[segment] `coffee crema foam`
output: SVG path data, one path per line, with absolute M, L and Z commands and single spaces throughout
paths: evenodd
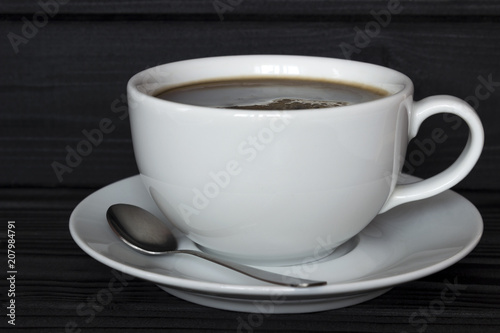
M 316 101 L 312 100 L 298 99 L 283 98 L 270 101 L 266 104 L 242 105 L 227 106 L 222 108 L 231 109 L 236 109 L 259 110 L 294 110 L 315 109 L 335 107 L 346 106 L 350 104 L 348 102 L 340 101 Z

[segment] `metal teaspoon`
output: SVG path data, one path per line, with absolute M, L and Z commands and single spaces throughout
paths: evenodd
M 301 288 L 325 285 L 326 281 L 317 281 L 298 278 L 280 274 L 274 273 L 228 261 L 222 260 L 206 253 L 192 250 L 177 250 L 177 242 L 173 234 L 165 224 L 151 213 L 139 207 L 127 204 L 116 204 L 109 207 L 106 214 L 109 225 L 122 241 L 134 249 L 142 253 L 151 255 L 174 254 L 190 254 L 213 262 L 241 273 L 257 279 L 275 284 Z

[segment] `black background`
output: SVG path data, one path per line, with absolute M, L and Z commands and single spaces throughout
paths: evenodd
M 241 54 L 291 54 L 346 58 L 341 45 L 358 47 L 349 58 L 390 67 L 407 74 L 415 83 L 415 100 L 438 94 L 450 94 L 467 100 L 477 111 L 485 127 L 485 147 L 479 162 L 469 176 L 454 188 L 478 206 L 485 221 L 485 233 L 479 246 L 466 259 L 444 271 L 421 280 L 405 284 L 374 300 L 354 307 L 308 315 L 277 315 L 267 318 L 260 329 L 271 331 L 340 331 L 415 332 L 424 327 L 410 325 L 408 318 L 438 295 L 443 288 L 443 281 L 458 279 L 467 289 L 463 297 L 425 327 L 425 332 L 492 332 L 500 327 L 500 246 L 500 194 L 500 1 L 400 1 L 397 12 L 366 41 L 362 42 L 357 31 L 362 31 L 395 1 L 301 0 L 142 1 L 44 0 L 1 0 L 0 11 L 0 225 L 16 219 L 19 271 L 17 285 L 17 328 L 30 327 L 42 331 L 63 331 L 67 321 L 76 321 L 84 331 L 92 331 L 147 327 L 187 331 L 205 329 L 225 331 L 237 330 L 237 317 L 247 315 L 205 308 L 182 301 L 161 291 L 153 284 L 136 279 L 89 323 L 76 313 L 77 306 L 103 288 L 112 276 L 109 268 L 88 257 L 72 241 L 67 226 L 69 215 L 76 204 L 95 189 L 137 173 L 131 142 L 129 119 L 122 119 L 126 82 L 137 71 L 163 63 L 200 57 Z M 449 138 L 417 161 L 415 151 L 423 151 L 414 141 L 409 146 L 407 172 L 426 178 L 446 168 L 460 153 L 467 137 L 467 127 L 435 116 L 425 123 L 416 140 L 424 141 L 436 127 L 444 129 Z M 97 128 L 102 118 L 109 118 L 115 126 L 92 151 L 58 177 L 53 165 L 66 163 L 67 149 L 75 149 L 85 137 L 83 132 Z M 227 4 L 227 11 L 218 14 L 214 6 L 217 2 Z M 6 228 L 0 227 L 3 245 Z M 44 11 L 40 3 L 52 3 Z M 2 306 L 7 294 L 2 287 Z M 7 326 L 5 316 L 0 325 Z

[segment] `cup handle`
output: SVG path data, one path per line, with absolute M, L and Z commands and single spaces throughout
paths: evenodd
M 479 158 L 483 147 L 484 139 L 484 131 L 480 120 L 474 109 L 464 101 L 452 96 L 438 95 L 429 97 L 417 102 L 413 102 L 413 108 L 409 115 L 409 140 L 415 137 L 423 121 L 432 115 L 440 113 L 449 113 L 454 114 L 462 118 L 466 122 L 469 127 L 469 137 L 465 147 L 458 159 L 447 169 L 432 177 L 412 184 L 402 185 L 397 185 L 388 199 L 380 211 L 382 213 L 392 208 L 401 204 L 430 197 L 438 194 L 452 187 L 462 180 L 471 170 Z

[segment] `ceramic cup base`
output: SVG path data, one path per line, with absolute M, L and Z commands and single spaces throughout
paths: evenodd
M 200 251 L 210 254 L 225 260 L 232 261 L 248 265 L 281 267 L 286 266 L 292 266 L 309 265 L 316 262 L 320 262 L 324 259 L 333 260 L 341 257 L 352 251 L 357 245 L 359 241 L 358 234 L 342 244 L 332 249 L 329 249 L 325 251 L 316 253 L 310 256 L 281 260 L 267 260 L 247 258 L 239 256 L 234 256 L 219 252 L 202 246 L 198 244 L 195 244 Z

